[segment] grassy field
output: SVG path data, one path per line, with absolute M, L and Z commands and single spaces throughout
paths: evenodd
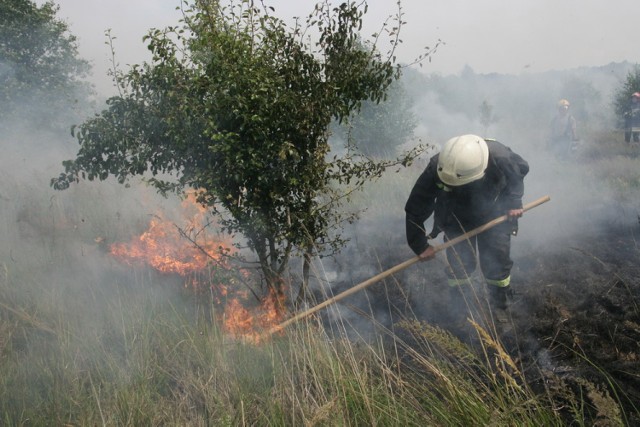
M 113 186 L 82 184 L 62 194 L 49 191 L 45 172 L 30 184 L 14 176 L 3 175 L 1 225 L 3 236 L 0 271 L 0 424 L 10 426 L 90 425 L 263 426 L 395 426 L 506 425 L 528 426 L 594 425 L 594 412 L 599 425 L 625 425 L 618 398 L 585 379 L 581 389 L 560 383 L 531 389 L 520 363 L 504 349 L 492 323 L 482 318 L 469 325 L 475 337 L 474 346 L 438 327 L 408 315 L 390 331 L 384 324 L 376 324 L 377 335 L 371 340 L 351 340 L 340 334 L 326 334 L 322 323 L 313 317 L 266 341 L 257 344 L 224 333 L 218 321 L 220 308 L 209 296 L 192 294 L 176 277 L 168 277 L 153 270 L 122 265 L 110 257 L 104 245 L 137 235 L 145 229 L 152 205 L 165 203 L 145 193 Z M 637 148 L 606 142 L 584 146 L 580 158 L 591 165 L 593 174 L 614 190 L 620 200 L 627 200 L 640 183 Z M 389 175 L 355 202 L 387 215 L 401 215 L 405 196 L 415 177 Z M 390 193 L 398 200 L 384 202 Z
M 354 344 L 345 339 L 328 339 L 317 323 L 306 322 L 267 342 L 255 345 L 223 334 L 217 326 L 210 307 L 175 288 L 163 287 L 152 275 L 123 274 L 116 280 L 71 280 L 64 284 L 29 280 L 33 273 L 4 266 L 0 287 L 2 326 L 0 330 L 0 411 L 3 425 L 426 425 L 563 425 L 561 413 L 554 410 L 555 395 L 537 395 L 529 390 L 515 363 L 489 334 L 480 329 L 484 353 L 478 354 L 444 331 L 416 321 L 406 321 L 404 340 L 397 336 L 368 344 Z M 564 395 L 576 420 L 582 419 L 579 399 L 566 390 Z

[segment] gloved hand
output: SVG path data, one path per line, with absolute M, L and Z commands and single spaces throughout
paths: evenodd
M 432 246 L 428 246 L 419 256 L 420 260 L 423 261 L 427 261 L 435 258 L 436 254 L 435 248 Z
M 524 212 L 524 209 L 520 208 L 518 209 L 512 209 L 508 210 L 507 215 L 509 220 L 514 221 L 512 220 L 516 220 L 522 216 Z

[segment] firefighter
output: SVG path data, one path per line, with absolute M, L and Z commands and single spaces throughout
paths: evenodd
M 447 264 L 446 271 L 451 297 L 455 301 L 471 287 L 469 277 L 476 267 L 477 253 L 483 277 L 488 287 L 491 307 L 504 313 L 512 294 L 510 283 L 513 262 L 510 257 L 510 246 L 511 236 L 517 233 L 517 219 L 523 215 L 522 200 L 524 189 L 524 178 L 529 169 L 528 163 L 520 156 L 499 142 L 474 135 L 461 135 L 448 140 L 440 152 L 432 157 L 427 166 L 416 182 L 405 205 L 407 241 L 411 249 L 423 260 L 435 258 L 435 250 L 428 242 L 443 231 L 445 241 L 450 240 L 499 216 L 507 214 L 509 220 L 465 241 L 448 248 L 446 252 Z M 432 231 L 428 234 L 424 231 L 424 223 L 433 213 L 434 222 Z
M 552 119 L 551 126 L 551 132 L 548 149 L 560 159 L 567 159 L 575 147 L 578 140 L 577 133 L 577 125 L 574 116 L 569 112 L 570 106 L 569 100 L 562 99 L 557 102 L 557 115 Z
M 631 96 L 630 102 L 628 110 L 625 115 L 625 142 L 630 143 L 633 139 L 633 142 L 640 142 L 640 92 L 634 92 Z

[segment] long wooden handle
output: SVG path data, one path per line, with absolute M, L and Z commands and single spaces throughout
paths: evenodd
M 370 278 L 311 308 L 303 312 L 297 314 L 285 321 L 269 329 L 265 334 L 267 336 L 279 331 L 296 322 L 322 309 L 375 283 L 420 261 L 419 255 L 408 260 Z M 508 220 L 508 216 L 504 215 L 494 219 L 487 223 L 442 244 L 434 246 L 434 250 L 438 252 L 479 234 Z M 550 196 L 545 196 L 523 206 L 523 210 L 527 211 L 536 207 L 550 200 Z

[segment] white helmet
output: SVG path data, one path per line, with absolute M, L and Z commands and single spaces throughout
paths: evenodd
M 484 176 L 488 163 L 489 152 L 486 142 L 483 138 L 475 135 L 464 135 L 452 138 L 446 142 L 440 153 L 437 168 L 437 173 L 442 182 L 450 186 L 461 186 L 480 179 Z

